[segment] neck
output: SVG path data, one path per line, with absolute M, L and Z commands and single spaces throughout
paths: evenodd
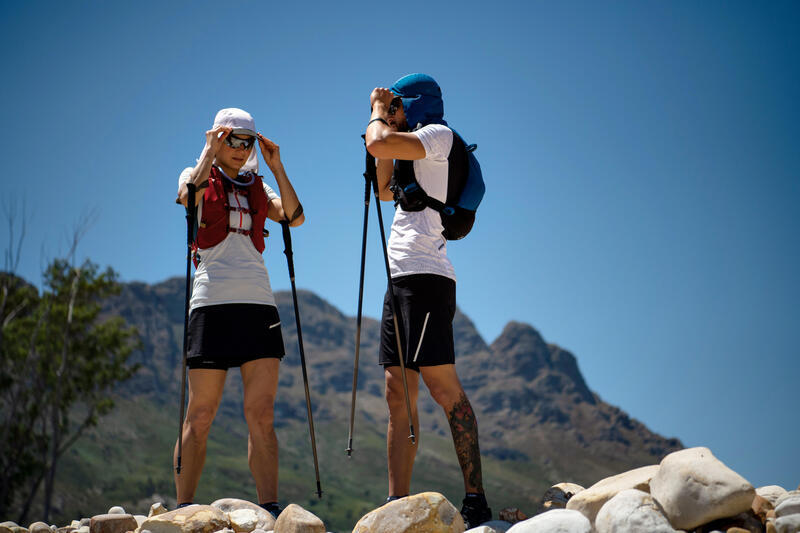
M 241 167 L 238 168 L 229 166 L 218 162 L 218 165 L 223 171 L 226 175 L 232 179 L 236 179 L 239 173 Z

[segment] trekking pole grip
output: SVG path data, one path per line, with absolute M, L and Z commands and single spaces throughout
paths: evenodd
M 291 234 L 288 220 L 281 220 L 280 222 L 285 247 L 284 252 L 288 260 L 288 267 L 290 280 L 294 281 L 295 277 L 294 266 L 292 258 L 293 254 L 292 249 Z

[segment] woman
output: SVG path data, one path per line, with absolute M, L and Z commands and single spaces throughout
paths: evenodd
M 279 363 L 284 353 L 278 313 L 261 253 L 264 249 L 263 225 L 266 217 L 276 221 L 289 220 L 291 226 L 299 226 L 304 220 L 301 205 L 283 167 L 278 146 L 256 131 L 253 118 L 242 109 L 228 108 L 217 113 L 212 129 L 206 132 L 206 144 L 195 167 L 184 169 L 179 180 L 179 202 L 187 206 L 187 182 L 197 185 L 196 199 L 198 228 L 195 243 L 195 273 L 188 332 L 188 364 L 189 400 L 182 436 L 182 472 L 174 476 L 179 508 L 192 503 L 205 459 L 207 437 L 221 399 L 228 367 L 240 367 L 244 391 L 244 412 L 249 431 L 248 448 L 249 465 L 255 480 L 259 504 L 276 517 L 281 510 L 277 503 L 278 467 L 278 445 L 273 426 L 273 407 L 277 387 Z M 276 179 L 280 197 L 258 176 L 257 140 L 264 160 Z

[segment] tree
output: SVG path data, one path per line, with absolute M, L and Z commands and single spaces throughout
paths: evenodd
M 138 368 L 127 364 L 127 359 L 137 346 L 138 338 L 135 329 L 127 327 L 121 317 L 100 318 L 103 299 L 120 291 L 115 272 L 109 268 L 102 272 L 88 260 L 76 268 L 71 260 L 55 259 L 44 272 L 44 287 L 41 293 L 13 274 L 0 274 L 2 289 L 0 304 L 0 352 L 2 362 L 0 369 L 0 516 L 6 516 L 14 503 L 19 503 L 20 521 L 24 520 L 40 487 L 44 483 L 44 521 L 49 519 L 58 460 L 86 429 L 97 424 L 99 417 L 109 412 L 114 405 L 109 393 L 114 385 L 131 377 Z

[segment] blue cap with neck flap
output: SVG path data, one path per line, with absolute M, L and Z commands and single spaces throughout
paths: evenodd
M 409 127 L 413 130 L 420 125 L 437 124 L 448 125 L 443 118 L 443 104 L 440 86 L 432 77 L 422 73 L 413 73 L 405 76 L 396 81 L 390 89 L 393 93 L 401 97 L 404 111 Z

